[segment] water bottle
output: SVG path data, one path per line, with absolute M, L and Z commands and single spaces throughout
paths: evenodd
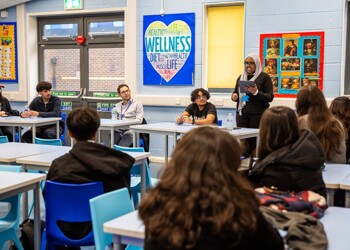
M 113 120 L 117 120 L 118 119 L 118 115 L 119 115 L 117 110 L 116 105 L 114 105 L 111 111 L 111 119 Z
M 30 110 L 28 105 L 25 105 L 24 109 L 24 113 L 25 111 L 26 113 L 30 111 L 28 110 Z M 28 119 L 29 115 L 29 113 L 27 117 Z
M 228 131 L 232 131 L 233 129 L 233 117 L 232 113 L 230 113 L 228 114 L 227 123 L 227 129 Z

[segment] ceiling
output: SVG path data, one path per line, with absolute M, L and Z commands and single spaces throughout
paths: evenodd
M 32 0 L 0 0 L 0 10 L 5 9 L 10 7 L 15 6 L 22 3 L 27 2 Z

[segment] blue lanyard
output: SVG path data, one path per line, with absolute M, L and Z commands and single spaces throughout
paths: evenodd
M 129 101 L 128 105 L 125 110 L 124 115 L 123 112 L 123 102 L 121 106 L 120 119 L 122 119 L 123 118 L 126 112 L 132 103 L 132 99 L 131 101 Z

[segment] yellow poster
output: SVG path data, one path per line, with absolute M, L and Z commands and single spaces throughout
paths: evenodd
M 16 46 L 16 23 L 0 23 L 0 82 L 17 82 L 17 69 Z

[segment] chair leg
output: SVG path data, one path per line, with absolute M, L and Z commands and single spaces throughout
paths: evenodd
M 3 246 L 6 241 L 11 240 L 13 241 L 16 246 L 18 250 L 24 250 L 22 245 L 16 233 L 15 229 L 11 228 L 2 232 L 1 231 L 0 242 L 0 249 L 3 249 Z
M 40 250 L 46 250 L 47 241 L 46 240 L 46 229 L 45 227 L 42 234 L 41 243 Z

